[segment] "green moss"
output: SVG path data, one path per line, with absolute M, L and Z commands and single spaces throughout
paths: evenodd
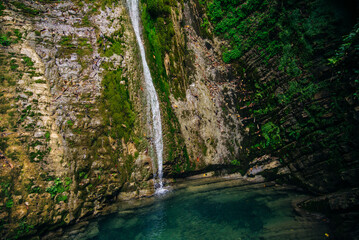
M 129 92 L 126 84 L 122 84 L 122 82 L 127 83 L 127 79 L 122 77 L 122 69 L 117 69 L 117 70 L 108 72 L 104 77 L 102 83 L 104 88 L 102 98 L 102 110 L 105 121 L 107 125 L 111 126 L 110 134 L 112 138 L 117 139 L 123 138 L 128 141 L 132 133 L 136 116 L 133 110 L 132 104 L 129 97 Z
M 13 201 L 12 197 L 11 199 L 8 199 L 5 204 L 6 208 L 12 208 L 14 204 Z
M 43 80 L 39 79 L 34 81 L 36 82 L 34 83 L 38 83 L 42 84 L 46 83 L 46 80 Z
M 0 44 L 3 46 L 10 46 L 11 42 L 10 38 L 6 35 L 4 34 L 0 34 Z
M 86 38 L 80 38 L 78 39 L 78 43 L 79 47 L 76 50 L 76 52 L 81 60 L 82 56 L 83 58 L 83 56 L 92 54 L 93 50 L 93 49 L 90 43 L 88 43 L 88 39 Z
M 46 141 L 50 141 L 50 137 L 51 135 L 49 131 L 46 131 L 45 136 Z
M 59 40 L 59 44 L 67 47 L 73 47 L 74 45 L 72 44 L 72 40 L 73 40 L 71 35 L 69 36 L 62 36 L 60 42 Z
M 26 66 L 30 67 L 34 66 L 34 64 L 32 60 L 30 59 L 32 58 L 27 57 L 23 57 L 24 62 Z
M 19 65 L 17 63 L 16 65 L 16 60 L 14 59 L 13 58 L 10 62 L 10 68 L 12 71 L 16 71 L 18 69 Z

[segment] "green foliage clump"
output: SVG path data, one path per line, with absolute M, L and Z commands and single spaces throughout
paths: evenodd
M 83 56 L 91 54 L 93 51 L 91 44 L 88 42 L 88 38 L 79 38 L 78 40 L 78 44 L 79 46 L 76 51 L 79 57 L 83 57 Z
M 11 42 L 10 38 L 6 35 L 4 34 L 0 34 L 0 44 L 3 46 L 10 46 Z
M 73 121 L 71 120 L 69 120 L 66 122 L 68 126 L 72 127 L 73 125 Z
M 12 71 L 16 71 L 19 66 L 20 65 L 16 64 L 16 60 L 14 59 L 13 58 L 10 62 L 10 68 Z
M 241 165 L 239 160 L 235 159 L 231 161 L 231 164 L 235 166 L 240 166 Z
M 62 202 L 60 201 L 67 202 L 68 200 L 68 196 L 66 195 L 58 195 L 56 198 L 56 202 Z
M 30 67 L 34 66 L 34 62 L 30 59 L 32 58 L 27 57 L 23 57 L 24 62 L 26 66 Z
M 50 193 L 52 198 L 54 199 L 57 195 L 69 190 L 71 185 L 72 181 L 70 178 L 66 177 L 65 179 L 65 183 L 64 184 L 60 178 L 56 178 L 52 186 L 47 188 L 46 191 Z M 63 197 L 60 198 L 63 199 Z
M 103 52 L 104 56 L 109 57 L 110 57 L 114 54 L 121 55 L 123 54 L 123 47 L 121 39 L 123 36 L 124 28 L 123 28 L 118 31 L 114 32 L 111 36 L 104 36 L 98 40 L 98 43 L 102 52 Z
M 148 0 L 147 3 L 147 5 L 148 11 L 152 18 L 155 18 L 160 17 L 164 15 L 169 15 L 170 13 L 170 7 L 169 5 L 170 1 L 162 0 Z
M 22 38 L 22 33 L 17 29 L 15 29 L 14 31 L 14 35 L 18 38 L 16 39 L 19 40 Z
M 45 137 L 46 141 L 50 141 L 50 137 L 51 135 L 49 131 L 46 131 L 45 133 Z
M 1 189 L 0 194 L 1 199 L 7 198 L 6 202 L 5 203 L 5 207 L 8 208 L 12 208 L 14 203 L 13 202 L 12 195 L 11 191 L 12 185 L 9 181 L 10 180 L 4 181 L 4 179 L 1 179 L 0 188 Z
M 122 68 L 117 70 L 108 72 L 103 79 L 102 84 L 104 88 L 102 97 L 104 117 L 107 125 L 111 126 L 111 137 L 115 139 L 119 139 L 124 138 L 127 142 L 131 135 L 135 120 L 136 116 L 133 109 L 129 96 L 129 92 L 127 86 L 123 83 L 127 83 L 127 79 L 122 77 Z
M 33 228 L 34 230 L 34 226 L 27 223 L 25 218 L 24 218 L 20 221 L 19 226 L 16 231 L 16 234 L 15 239 L 16 239 L 23 235 L 29 233 Z
M 79 173 L 79 178 L 82 179 L 87 179 L 88 177 L 88 173 L 82 171 L 82 172 Z
M 265 146 L 270 146 L 274 148 L 280 145 L 281 144 L 281 140 L 280 131 L 279 127 L 274 124 L 275 123 L 269 122 L 265 124 L 261 126 L 261 128 L 263 136 L 264 137 L 266 141 Z
M 34 180 L 31 179 L 29 183 L 27 184 L 25 184 L 27 192 L 30 193 L 39 193 L 41 192 L 41 188 L 38 186 L 34 186 Z
M 0 16 L 4 15 L 3 14 L 3 10 L 5 10 L 5 5 L 4 7 L 2 0 L 0 3 Z
M 60 40 L 59 44 L 67 47 L 74 47 L 73 43 L 71 42 L 73 41 L 72 36 L 62 36 L 61 40 Z
M 13 5 L 24 13 L 30 15 L 30 16 L 34 16 L 39 14 L 39 11 L 26 5 L 22 2 L 15 1 L 11 3 L 13 4 Z
M 82 20 L 82 22 L 81 26 L 86 27 L 90 27 L 91 26 L 91 22 L 89 20 L 88 14 L 87 16 L 86 14 Z
M 6 204 L 6 208 L 12 208 L 14 203 L 13 204 L 13 199 L 12 198 L 7 200 L 5 206 Z
M 61 40 L 59 42 L 60 46 L 61 44 L 61 48 L 58 52 L 59 56 L 62 57 L 66 57 L 74 53 L 78 54 L 80 66 L 81 65 L 83 69 L 84 68 L 86 67 L 86 62 L 83 58 L 84 56 L 89 55 L 93 53 L 93 49 L 91 45 L 88 41 L 88 38 L 78 38 L 76 41 L 71 35 L 69 36 L 62 36 Z
M 161 68 L 159 69 L 161 75 L 164 74 L 163 61 L 165 52 L 170 52 L 173 40 L 174 34 L 174 29 L 170 14 L 170 6 L 176 6 L 174 2 L 167 0 L 145 0 L 143 5 L 142 18 L 145 29 L 147 32 L 152 51 L 155 58 L 156 66 Z

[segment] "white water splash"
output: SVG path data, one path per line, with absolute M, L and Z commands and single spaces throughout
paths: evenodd
M 167 190 L 163 188 L 163 183 L 162 179 L 163 175 L 163 146 L 162 127 L 161 120 L 159 103 L 158 99 L 157 94 L 154 87 L 151 75 L 146 59 L 144 47 L 141 39 L 140 30 L 140 20 L 139 13 L 138 0 L 127 0 L 130 16 L 131 20 L 139 47 L 142 61 L 143 68 L 145 79 L 147 98 L 148 105 L 150 109 L 150 114 L 152 117 L 152 143 L 155 150 L 156 155 L 157 159 L 158 177 L 158 185 L 156 189 L 156 193 L 162 194 Z

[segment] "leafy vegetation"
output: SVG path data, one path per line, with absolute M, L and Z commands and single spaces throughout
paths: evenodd
M 50 137 L 51 135 L 49 131 L 46 131 L 45 133 L 45 137 L 46 141 L 50 141 Z
M 12 184 L 9 180 L 1 179 L 2 182 L 0 184 L 0 195 L 1 199 L 6 199 L 5 203 L 5 207 L 9 209 L 10 208 L 12 208 L 14 204 L 12 196 Z
M 264 146 L 270 146 L 275 147 L 281 144 L 280 130 L 278 126 L 271 122 L 267 122 L 269 123 L 264 124 L 261 128 L 264 139 L 265 137 L 266 142 Z
M 64 184 L 60 178 L 56 178 L 54 181 L 53 185 L 47 188 L 46 191 L 50 193 L 52 198 L 54 199 L 56 196 L 56 199 L 58 202 L 67 200 L 67 196 L 63 195 L 60 195 L 64 192 L 69 190 L 71 185 L 72 181 L 70 178 L 66 177 L 65 179 L 65 183 Z
M 342 45 L 336 51 L 334 56 L 330 58 L 328 58 L 329 63 L 332 65 L 334 65 L 343 60 L 344 57 L 348 54 L 348 50 L 353 46 L 359 37 L 359 22 L 348 35 L 344 36 Z M 355 46 L 354 47 L 357 52 L 359 49 L 359 45 L 357 45 Z
M 34 64 L 32 60 L 30 59 L 32 58 L 27 57 L 23 57 L 24 62 L 26 66 L 30 67 L 34 66 Z
M 256 49 L 261 55 L 264 62 L 268 62 L 271 58 L 278 58 L 278 64 L 279 70 L 286 71 L 289 75 L 298 76 L 302 73 L 301 64 L 310 62 L 316 50 L 324 48 L 325 40 L 321 34 L 325 31 L 328 35 L 328 39 L 333 37 L 336 33 L 335 29 L 331 26 L 335 24 L 336 19 L 332 17 L 333 13 L 328 8 L 322 0 L 310 1 L 306 4 L 307 10 L 305 15 L 298 6 L 297 1 L 287 1 L 267 0 L 263 1 L 255 0 L 236 0 L 232 1 L 222 0 L 211 0 L 207 1 L 201 1 L 203 5 L 207 10 L 209 20 L 213 24 L 215 33 L 230 41 L 230 48 L 223 48 L 223 60 L 226 62 L 237 60 L 250 49 Z
M 0 34 L 0 44 L 3 46 L 10 46 L 11 42 L 11 41 L 8 36 L 4 34 Z
M 25 216 L 24 218 L 22 218 L 17 229 L 16 228 L 16 232 L 15 239 L 19 239 L 22 236 L 29 233 L 33 228 L 34 230 L 34 226 L 27 223 Z
M 14 203 L 13 204 L 13 199 L 9 199 L 7 200 L 5 206 L 6 204 L 6 208 L 12 208 Z
M 27 192 L 31 194 L 32 193 L 39 193 L 41 192 L 41 188 L 38 186 L 34 186 L 34 181 L 32 180 L 30 180 L 29 184 L 24 185 L 26 186 L 26 188 Z

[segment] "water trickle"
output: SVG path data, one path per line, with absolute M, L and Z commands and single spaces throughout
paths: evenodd
M 146 59 L 144 46 L 142 42 L 140 32 L 140 27 L 139 6 L 138 0 L 127 0 L 130 16 L 131 20 L 139 47 L 141 56 L 144 74 L 147 97 L 147 101 L 150 112 L 150 116 L 152 116 L 152 129 L 151 127 L 152 135 L 152 142 L 156 155 L 157 159 L 158 177 L 158 183 L 156 189 L 156 193 L 160 194 L 166 191 L 163 187 L 163 183 L 162 179 L 163 175 L 163 155 L 162 157 L 163 151 L 162 124 L 161 123 L 160 109 L 157 94 L 154 87 L 151 75 Z

